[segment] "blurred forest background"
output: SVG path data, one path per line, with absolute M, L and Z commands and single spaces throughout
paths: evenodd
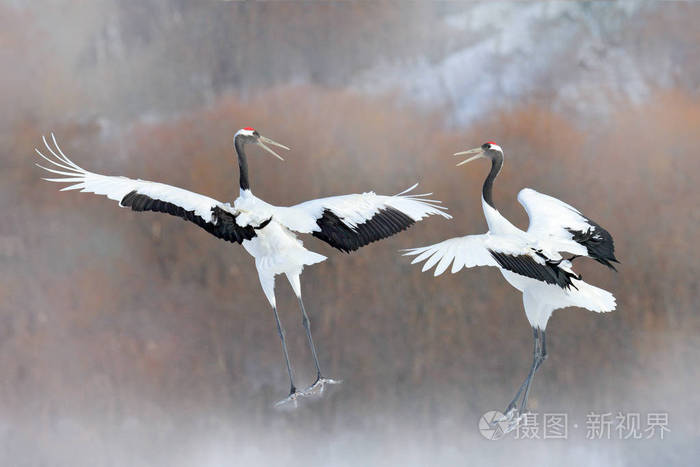
M 524 459 L 537 465 L 689 465 L 696 462 L 700 432 L 698 273 L 700 109 L 700 4 L 677 2 L 464 3 L 460 2 L 289 2 L 2 0 L 0 4 L 0 423 L 0 464 L 24 466 L 398 465 L 481 465 Z M 271 404 L 286 395 L 287 382 L 274 321 L 258 284 L 252 259 L 242 250 L 174 217 L 119 210 L 112 200 L 59 190 L 41 179 L 32 150 L 53 130 L 66 153 L 90 171 L 165 182 L 232 202 L 237 194 L 237 171 L 231 137 L 238 128 L 249 125 L 292 148 L 283 164 L 254 150 L 250 157 L 253 190 L 265 200 L 282 206 L 321 196 L 367 191 L 394 194 L 416 182 L 447 204 L 454 221 L 432 218 L 405 233 L 346 256 L 309 237 L 304 243 L 330 259 L 304 271 L 304 293 L 323 367 L 345 383 L 294 411 L 276 411 Z M 587 281 L 616 293 L 619 311 L 604 316 L 580 310 L 557 311 L 548 326 L 550 356 L 536 377 L 530 401 L 533 411 L 569 413 L 569 441 L 484 440 L 475 425 L 486 410 L 503 409 L 529 368 L 532 338 L 519 296 L 494 269 L 479 269 L 433 278 L 396 251 L 486 229 L 478 195 L 487 164 L 455 169 L 452 154 L 489 140 L 504 146 L 507 162 L 494 197 L 502 212 L 524 228 L 528 219 L 514 196 L 525 185 L 573 204 L 608 229 L 616 239 L 619 275 L 584 260 L 576 265 Z M 670 433 L 663 440 L 586 440 L 586 414 L 590 412 L 668 412 Z M 293 293 L 280 281 L 278 301 L 300 387 L 313 381 L 313 367 Z

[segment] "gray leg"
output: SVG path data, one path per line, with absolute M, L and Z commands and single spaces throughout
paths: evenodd
M 343 381 L 324 377 L 321 371 L 316 351 L 310 328 L 310 322 L 301 297 L 299 294 L 298 298 L 302 313 L 302 323 L 305 329 L 309 346 L 313 356 L 317 374 L 315 382 L 302 392 L 302 395 L 308 395 L 319 394 L 324 391 L 325 385 L 329 384 L 330 385 L 339 384 Z
M 276 307 L 273 307 L 274 314 L 276 321 L 278 333 L 280 337 L 290 381 L 290 395 L 296 394 L 296 388 L 294 384 L 291 366 L 288 354 L 285 337 L 285 333 L 280 321 Z
M 310 328 L 310 322 L 301 297 L 297 297 L 301 308 L 302 314 L 302 322 L 306 332 L 307 338 L 314 360 L 315 365 L 317 372 L 317 376 L 316 381 L 320 380 L 322 376 L 318 359 Z
M 524 395 L 520 407 L 520 413 L 524 413 L 526 408 L 530 390 L 531 386 L 532 380 L 537 369 L 539 361 L 537 358 L 533 364 L 527 379 L 525 389 Z
M 540 330 L 541 336 L 541 344 L 540 359 L 536 369 L 539 369 L 542 363 L 546 360 L 547 356 L 546 343 L 546 334 L 544 330 Z
M 516 408 L 518 399 L 519 400 L 523 390 L 527 388 L 524 401 L 527 396 L 527 390 L 529 390 L 529 385 L 533 375 L 537 367 L 537 363 L 539 359 L 539 334 L 537 328 L 533 327 L 533 336 L 534 340 L 533 353 L 533 360 L 531 368 L 526 378 L 521 385 L 512 401 L 508 405 L 505 412 L 506 415 L 514 409 Z M 521 405 L 521 412 L 524 406 L 525 405 Z
M 529 377 L 529 381 L 527 385 L 525 393 L 521 407 L 521 413 L 525 409 L 529 395 L 530 385 L 535 373 L 539 368 L 546 358 L 547 354 L 546 349 L 546 338 L 544 330 L 540 330 L 541 336 L 541 343 L 539 355 L 537 357 L 536 364 Z

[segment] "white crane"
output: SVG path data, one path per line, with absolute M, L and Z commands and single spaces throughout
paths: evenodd
M 547 322 L 554 310 L 574 306 L 598 312 L 609 312 L 616 308 L 615 298 L 611 293 L 583 282 L 581 277 L 572 270 L 572 259 L 581 256 L 587 256 L 613 269 L 612 262 L 616 262 L 613 241 L 610 233 L 566 203 L 528 188 L 519 191 L 518 200 L 528 213 L 530 224 L 527 231 L 520 230 L 499 213 L 494 204 L 492 196 L 493 184 L 503 165 L 504 157 L 503 150 L 493 142 L 486 142 L 481 147 L 455 154 L 472 156 L 456 165 L 461 165 L 480 158 L 490 159 L 492 166 L 482 188 L 482 204 L 489 231 L 484 234 L 453 238 L 430 246 L 406 250 L 406 255 L 417 255 L 412 264 L 427 260 L 423 267 L 424 272 L 437 265 L 434 275 L 439 276 L 452 264 L 451 272 L 456 273 L 464 267 L 493 266 L 499 269 L 508 283 L 523 293 L 524 311 L 533 330 L 534 341 L 533 362 L 527 377 L 504 412 L 509 428 L 515 426 L 526 409 L 530 385 L 535 373 L 547 356 L 545 330 Z M 565 259 L 561 253 L 569 253 L 574 256 Z M 522 394 L 522 401 L 518 410 L 517 403 Z
M 38 166 L 61 177 L 44 180 L 72 184 L 60 190 L 79 190 L 106 196 L 135 211 L 154 211 L 174 215 L 196 224 L 213 235 L 224 240 L 242 244 L 248 253 L 253 256 L 262 288 L 273 310 L 290 380 L 290 394 L 277 404 L 292 401 L 296 404 L 297 396 L 323 392 L 325 384 L 335 384 L 339 381 L 324 377 L 321 371 L 311 333 L 309 320 L 301 296 L 300 277 L 303 267 L 324 261 L 326 257 L 307 250 L 293 232 L 311 234 L 343 252 L 349 252 L 402 231 L 431 214 L 451 218 L 440 205 L 440 201 L 426 199 L 430 194 L 408 195 L 417 185 L 395 196 L 381 196 L 372 192 L 316 199 L 289 207 L 274 206 L 256 197 L 250 188 L 246 155 L 244 149 L 246 144 L 256 144 L 281 160 L 284 160 L 267 145 L 290 149 L 261 135 L 253 128 L 247 127 L 236 132 L 233 139 L 240 170 L 240 195 L 233 204 L 220 202 L 212 198 L 169 185 L 117 176 L 106 176 L 87 171 L 72 162 L 61 150 L 52 134 L 53 147 L 43 138 L 44 144 L 52 157 L 48 157 L 36 149 L 36 153 L 55 167 Z M 316 381 L 304 391 L 297 392 L 286 346 L 285 335 L 278 315 L 274 291 L 275 276 L 284 273 L 298 299 L 302 314 L 302 320 L 317 372 Z

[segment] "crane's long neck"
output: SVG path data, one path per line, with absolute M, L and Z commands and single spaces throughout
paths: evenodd
M 250 186 L 248 176 L 248 171 L 247 158 L 244 149 L 244 144 L 241 140 L 241 138 L 235 138 L 234 144 L 236 152 L 237 152 L 240 175 L 239 182 L 241 191 L 250 190 Z
M 503 165 L 503 158 L 502 154 L 498 153 L 496 157 L 492 158 L 492 166 L 490 171 L 483 185 L 482 191 L 482 195 L 484 199 L 489 205 L 495 209 L 495 205 L 493 201 L 492 193 L 494 181 L 501 170 Z

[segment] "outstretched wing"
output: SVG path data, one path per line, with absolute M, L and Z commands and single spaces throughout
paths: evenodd
M 372 242 L 391 236 L 406 229 L 415 223 L 430 215 L 439 215 L 450 220 L 450 215 L 444 212 L 447 208 L 440 206 L 440 201 L 426 199 L 432 194 L 408 195 L 418 184 L 395 196 L 382 196 L 372 192 L 324 198 L 309 201 L 290 207 L 275 207 L 274 219 L 290 229 L 302 233 L 310 233 L 334 247 L 345 252 L 353 251 Z
M 434 275 L 437 276 L 443 273 L 452 264 L 451 272 L 456 273 L 464 267 L 487 266 L 497 266 L 498 264 L 487 248 L 486 241 L 488 234 L 482 235 L 471 235 L 449 239 L 433 245 L 405 250 L 404 256 L 416 256 L 410 264 L 415 264 L 427 259 L 421 271 L 425 272 L 437 264 Z
M 423 266 L 422 271 L 426 271 L 437 264 L 434 275 L 439 276 L 452 264 L 451 272 L 456 273 L 464 267 L 487 266 L 495 266 L 520 275 L 564 288 L 568 288 L 572 286 L 571 278 L 580 279 L 571 269 L 571 263 L 563 258 L 555 252 L 546 253 L 541 250 L 535 249 L 522 239 L 505 237 L 486 233 L 482 235 L 472 235 L 449 239 L 434 245 L 406 250 L 405 256 L 416 256 L 412 264 L 427 260 Z
M 161 212 L 180 217 L 198 225 L 213 235 L 224 240 L 238 243 L 256 236 L 255 230 L 265 226 L 250 226 L 242 227 L 236 223 L 237 214 L 229 205 L 199 194 L 165 184 L 141 180 L 135 180 L 119 176 L 106 176 L 86 171 L 71 161 L 61 150 L 52 133 L 53 149 L 43 137 L 46 148 L 53 157 L 48 157 L 36 149 L 39 155 L 56 168 L 51 168 L 36 164 L 43 169 L 62 176 L 57 178 L 44 178 L 44 180 L 71 184 L 60 191 L 79 189 L 83 192 L 88 192 L 106 196 L 110 199 L 117 201 L 121 207 L 130 207 L 135 211 L 148 211 Z
M 580 255 L 588 256 L 610 268 L 615 269 L 611 262 L 618 262 L 614 254 L 614 244 L 613 239 L 609 232 L 593 221 L 583 215 L 575 208 L 557 199 L 528 188 L 519 191 L 518 200 L 525 209 L 530 219 L 530 224 L 527 232 L 546 242 L 554 249 Z

